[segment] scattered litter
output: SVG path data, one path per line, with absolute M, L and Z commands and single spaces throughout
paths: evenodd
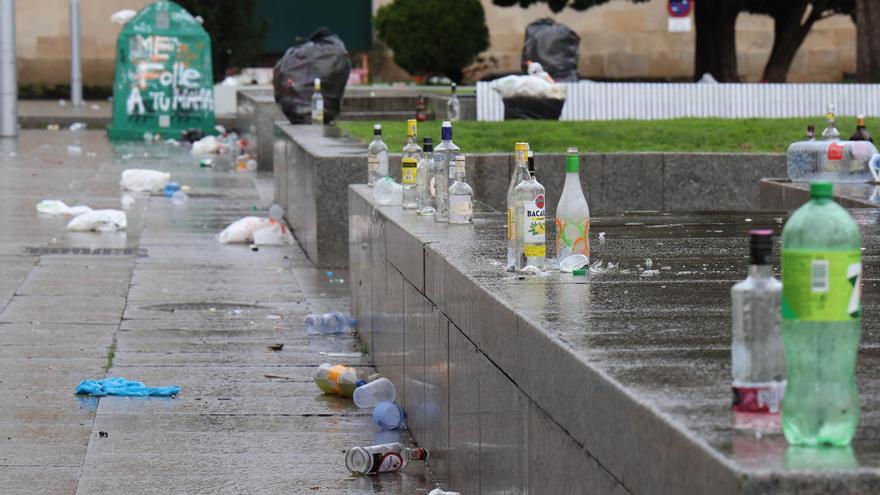
M 110 232 L 114 232 L 118 230 L 124 230 L 127 226 L 127 218 L 124 211 L 118 210 L 107 209 L 105 210 L 94 210 L 77 216 L 70 221 L 67 226 L 67 231 L 78 231 L 83 232 L 87 231 Z
M 47 125 L 47 130 L 54 131 L 56 131 L 60 130 L 60 125 L 58 124 L 51 124 Z
M 649 258 L 648 257 L 645 261 L 645 266 L 647 269 L 651 269 L 653 266 L 653 261 Z
M 91 104 L 90 107 L 92 110 L 96 110 L 96 111 L 101 109 L 100 105 L 96 104 Z
M 163 191 L 165 196 L 170 198 L 175 192 L 179 191 L 181 187 L 179 183 L 171 181 L 167 183 L 164 187 Z
M 782 224 L 783 222 L 783 218 L 781 217 L 778 217 L 774 219 L 777 224 Z
M 745 222 L 749 223 L 753 221 L 752 220 L 751 218 L 747 218 L 746 217 Z
M 528 75 L 511 75 L 494 80 L 490 84 L 490 88 L 496 91 L 504 98 L 526 97 L 547 98 L 562 100 L 566 98 L 566 87 L 556 83 L 538 62 L 531 62 L 528 67 Z
M 220 148 L 220 144 L 214 136 L 209 135 L 202 138 L 192 144 L 191 154 L 196 155 L 213 154 L 218 152 Z
M 276 314 L 268 314 L 265 319 L 268 320 L 279 320 L 283 319 L 282 315 Z
M 262 375 L 266 378 L 271 379 L 281 379 L 285 380 L 292 381 L 292 378 L 284 376 L 268 374 L 267 374 Z
M 331 313 L 319 314 L 309 314 L 304 319 L 305 330 L 309 334 L 334 334 L 345 333 L 348 329 L 356 327 L 356 320 L 352 318 L 346 318 L 342 313 L 336 312 Z
M 255 244 L 251 244 L 250 248 L 253 252 L 257 252 L 259 251 L 259 247 Z
M 317 369 L 315 373 L 314 380 L 319 389 L 326 394 L 334 394 L 350 398 L 357 387 L 366 383 L 366 376 L 364 371 L 340 364 L 334 365 L 327 363 L 322 363 Z
M 270 226 L 270 220 L 253 216 L 250 216 L 239 219 L 228 226 L 219 234 L 218 239 L 221 243 L 244 243 L 252 241 L 255 232 Z
M 444 491 L 440 488 L 438 487 L 427 494 L 430 495 L 461 495 L 460 492 L 450 492 Z
M 166 397 L 175 396 L 180 393 L 180 387 L 176 386 L 160 387 L 147 387 L 143 382 L 131 381 L 121 377 L 111 377 L 100 380 L 84 380 L 77 385 L 75 393 L 78 395 L 89 395 L 98 397 L 111 396 L 145 397 L 147 396 Z
M 39 213 L 51 215 L 71 215 L 75 216 L 94 211 L 90 207 L 82 205 L 71 207 L 59 200 L 42 200 L 36 205 L 36 209 Z
M 172 203 L 176 206 L 180 206 L 184 205 L 188 202 L 189 198 L 187 194 L 181 191 L 176 191 L 171 197 Z
M 373 411 L 373 419 L 376 426 L 383 430 L 396 430 L 404 428 L 406 415 L 402 407 L 392 402 L 380 402 L 375 407 Z
M 279 344 L 274 344 L 266 347 L 268 350 L 277 352 L 283 350 L 285 344 L 281 343 L 277 343 Z
M 247 170 L 252 172 L 257 170 L 258 166 L 257 162 L 255 160 L 251 159 L 246 162 L 246 168 Z
M 80 122 L 77 122 L 70 124 L 71 125 L 67 128 L 71 131 L 76 131 L 85 130 L 88 126 L 84 123 Z
M 166 144 L 173 146 L 179 146 L 179 141 L 172 138 L 165 140 Z
M 124 193 L 121 197 L 121 203 L 123 207 L 123 208 L 127 209 L 134 205 L 136 201 L 134 197 L 130 195 Z
M 73 156 L 78 156 L 82 154 L 82 149 L 80 146 L 74 145 L 68 145 L 67 147 L 67 151 L 68 155 Z
M 327 275 L 329 283 L 335 285 L 340 285 L 344 284 L 345 280 L 343 278 L 335 277 L 334 276 L 334 272 L 332 271 L 328 271 L 324 273 Z
M 393 402 L 396 397 L 396 389 L 393 383 L 388 379 L 383 377 L 360 386 L 353 392 L 353 401 L 358 408 L 372 408 L 384 402 Z
M 67 101 L 63 99 L 59 99 L 58 101 L 58 105 L 62 107 L 66 107 L 67 105 Z
M 109 433 L 105 431 L 99 431 L 99 438 L 107 438 L 109 437 Z
M 335 358 L 342 358 L 347 359 L 358 358 L 363 357 L 361 353 L 330 352 L 319 351 L 319 354 L 325 356 Z
M 213 167 L 213 160 L 209 158 L 205 158 L 199 161 L 199 163 L 201 168 L 208 168 Z
M 659 270 L 646 270 L 640 273 L 640 277 L 651 277 L 656 276 L 660 274 Z
M 269 245 L 278 245 L 293 244 L 293 238 L 286 226 L 269 219 L 270 225 L 264 228 L 254 231 L 253 236 L 253 243 L 258 246 Z
M 182 185 L 180 190 L 185 193 L 190 193 L 192 190 L 191 186 L 187 185 Z
M 605 232 L 599 232 L 598 236 L 598 240 L 602 243 L 604 243 L 606 239 L 605 236 Z
M 116 12 L 110 16 L 110 21 L 120 25 L 124 25 L 137 15 L 136 11 L 129 9 L 125 9 Z
M 385 177 L 375 182 L 374 184 L 372 193 L 374 201 L 379 205 L 384 206 L 398 206 L 402 204 L 402 185 L 395 182 L 393 178 L 389 177 Z
M 156 170 L 146 169 L 128 169 L 122 172 L 120 185 L 125 190 L 137 192 L 160 192 L 171 179 L 170 174 Z
M 283 221 L 284 214 L 284 210 L 281 206 L 277 204 L 273 204 L 269 209 L 269 218 L 279 222 Z

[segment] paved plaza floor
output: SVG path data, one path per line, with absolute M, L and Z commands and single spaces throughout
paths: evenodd
M 203 168 L 177 148 L 138 144 L 112 148 L 102 131 L 56 131 L 24 131 L 16 142 L 0 142 L 0 469 L 0 493 L 75 494 L 207 493 L 290 494 L 426 493 L 432 488 L 423 465 L 410 466 L 405 473 L 368 478 L 350 476 L 343 463 L 345 448 L 407 439 L 404 432 L 377 433 L 368 411 L 358 411 L 349 400 L 321 395 L 311 379 L 318 363 L 341 360 L 353 365 L 368 366 L 367 357 L 351 357 L 362 349 L 356 337 L 307 336 L 301 324 L 306 313 L 349 309 L 347 284 L 332 283 L 325 271 L 315 269 L 298 246 L 264 247 L 255 252 L 246 245 L 221 245 L 215 237 L 227 224 L 256 210 L 263 216 L 271 202 L 271 178 L 229 170 Z M 66 203 L 120 209 L 120 173 L 127 168 L 154 168 L 170 172 L 173 180 L 193 187 L 188 204 L 176 207 L 166 197 L 139 195 L 128 210 L 128 230 L 116 233 L 68 233 L 65 227 L 68 218 L 39 216 L 33 206 L 42 199 L 60 199 Z M 179 385 L 182 390 L 176 398 L 80 398 L 73 391 L 80 379 L 121 376 L 153 386 Z M 82 154 L 70 155 L 68 145 L 81 146 Z M 332 278 L 348 279 L 341 271 Z

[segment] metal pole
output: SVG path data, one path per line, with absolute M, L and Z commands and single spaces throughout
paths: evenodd
M 71 46 L 71 102 L 73 106 L 83 106 L 82 91 L 82 79 L 81 58 L 80 35 L 80 0 L 70 0 L 69 7 L 70 12 L 69 15 Z
M 0 137 L 15 137 L 18 131 L 17 112 L 17 85 L 15 21 L 15 0 L 0 0 Z

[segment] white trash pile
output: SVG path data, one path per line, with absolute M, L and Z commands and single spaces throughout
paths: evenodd
M 528 66 L 528 75 L 512 75 L 497 79 L 490 83 L 491 88 L 501 94 L 502 98 L 521 97 L 536 97 L 562 100 L 566 99 L 566 89 L 564 85 L 556 83 L 550 75 L 543 68 L 540 63 L 530 62 Z
M 293 243 L 293 238 L 283 219 L 283 210 L 275 204 L 271 209 L 270 218 L 265 218 L 249 216 L 237 220 L 224 229 L 218 236 L 219 242 L 224 244 L 237 243 L 250 243 L 255 246 L 270 245 L 284 245 Z

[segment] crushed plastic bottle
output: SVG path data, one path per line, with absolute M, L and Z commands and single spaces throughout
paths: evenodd
M 173 196 L 175 192 L 179 191 L 181 187 L 179 183 L 175 182 L 170 182 L 165 185 L 164 190 L 164 195 L 169 198 Z
M 383 377 L 376 380 L 356 389 L 353 395 L 354 404 L 361 408 L 371 408 L 382 402 L 393 402 L 396 397 L 396 390 L 394 384 L 388 379 Z
M 348 329 L 356 327 L 356 320 L 352 318 L 346 318 L 342 313 L 334 312 L 335 313 L 315 314 L 310 314 L 305 317 L 304 321 L 306 332 L 313 335 L 318 334 L 334 334 L 345 333 Z
M 400 443 L 391 443 L 380 445 L 352 448 L 346 453 L 345 462 L 347 469 L 354 474 L 375 474 L 387 472 L 394 472 L 405 468 L 410 462 L 428 460 L 428 450 L 421 448 L 409 448 Z
M 172 203 L 176 206 L 181 206 L 187 204 L 189 200 L 189 196 L 185 193 L 181 191 L 177 191 L 172 194 L 171 199 Z
M 323 363 L 317 369 L 314 380 L 317 386 L 326 394 L 334 394 L 346 397 L 351 397 L 357 387 L 366 384 L 366 377 L 364 371 L 340 364 L 332 365 L 329 363 Z
M 406 414 L 402 407 L 395 403 L 386 401 L 378 403 L 374 408 L 372 417 L 375 425 L 383 431 L 396 430 L 402 429 L 405 425 Z
M 388 177 L 384 177 L 375 182 L 372 193 L 374 201 L 379 205 L 384 206 L 400 206 L 402 203 L 402 185 L 395 182 L 394 178 Z

